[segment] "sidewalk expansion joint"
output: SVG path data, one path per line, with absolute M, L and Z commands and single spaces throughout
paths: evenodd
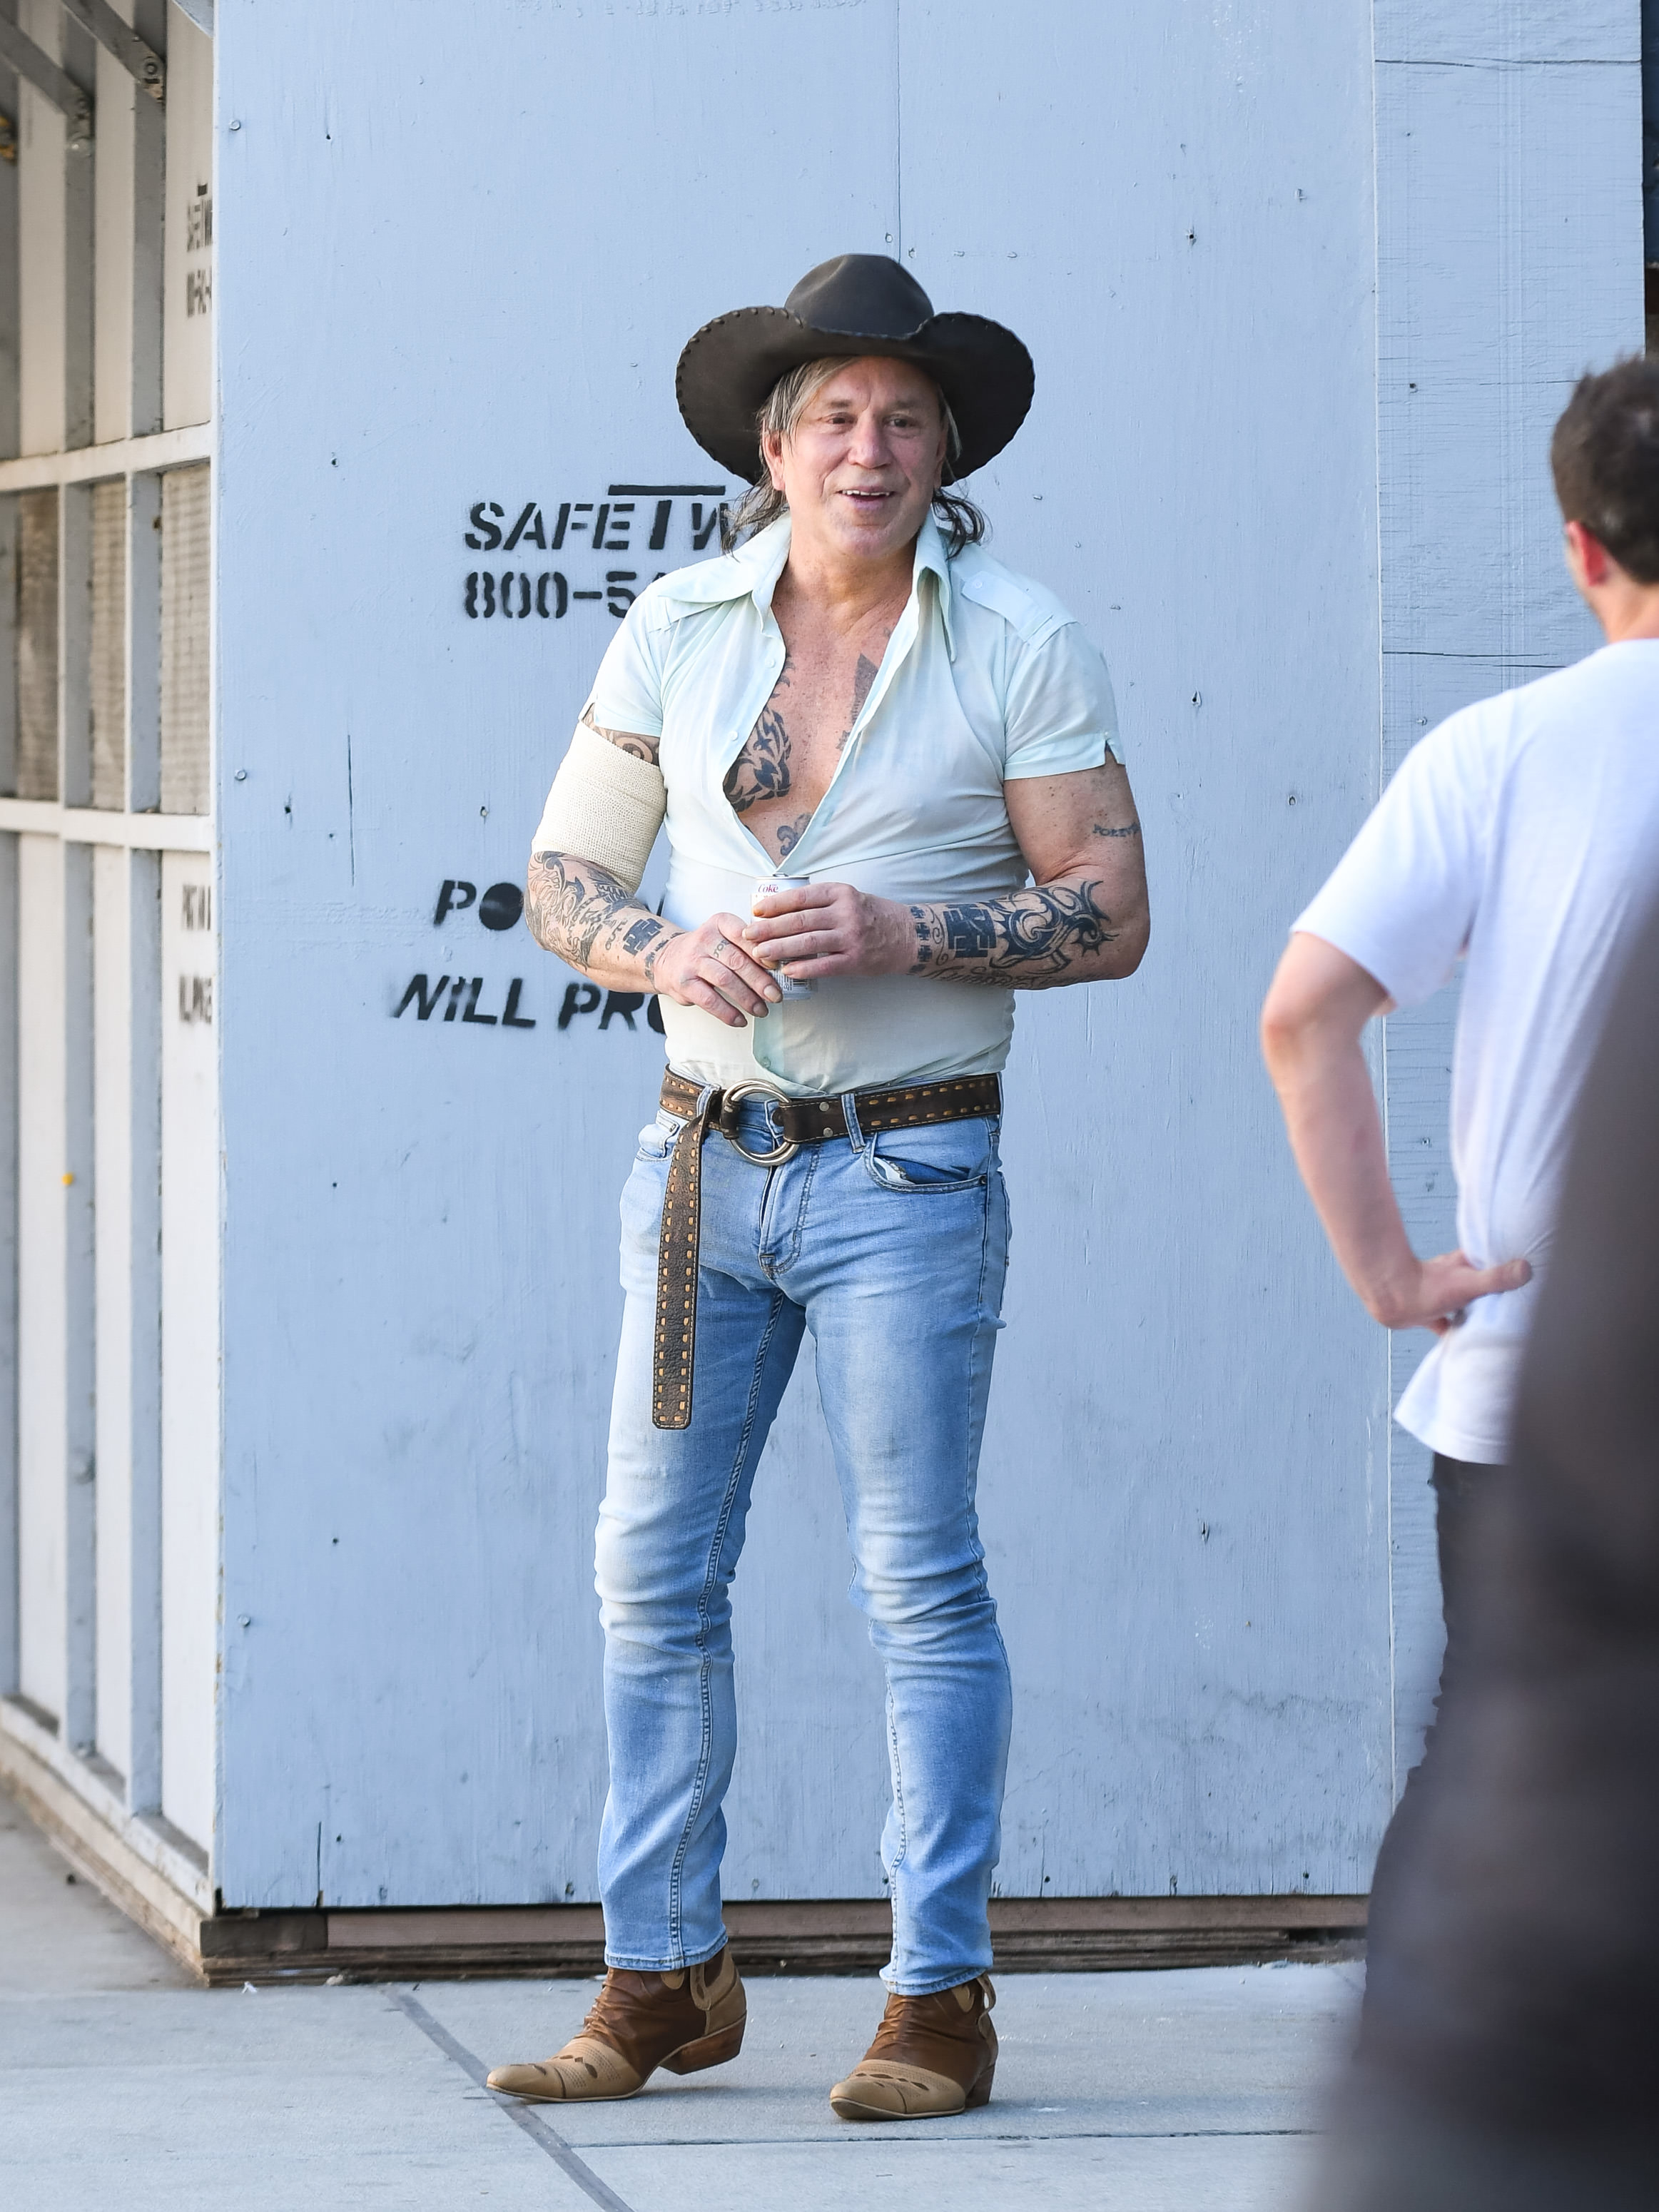
M 479 2058 L 453 2036 L 410 1993 L 393 1987 L 386 1991 L 392 2004 L 405 2014 L 416 2027 L 475 2083 L 506 2116 L 544 2151 L 586 2196 L 605 2212 L 632 2212 L 632 2209 L 596 2174 L 543 2117 L 517 2102 L 487 2090 L 487 2069 Z

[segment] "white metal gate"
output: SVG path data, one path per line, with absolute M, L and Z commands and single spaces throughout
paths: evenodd
M 0 478 L 0 531 L 15 563 L 15 591 L 2 603 L 15 642 L 15 769 L 0 805 L 15 998 L 15 1079 L 6 1092 L 15 1147 L 16 1458 L 9 1466 L 6 1727 L 145 1845 L 179 1887 L 203 1892 L 214 1832 L 218 1583 L 218 1103 L 210 736 L 212 42 L 181 9 L 149 0 L 118 10 L 166 61 L 166 104 L 52 0 L 21 0 L 21 67 L 0 72 L 0 105 L 15 121 L 16 161 L 1 218 L 15 246 L 4 321 L 15 338 Z

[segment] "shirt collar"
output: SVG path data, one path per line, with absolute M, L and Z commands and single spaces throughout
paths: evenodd
M 935 579 L 935 592 L 950 658 L 956 658 L 952 620 L 952 597 L 950 565 L 941 533 L 930 507 L 918 536 L 915 548 L 913 588 L 918 590 L 924 570 L 932 572 Z
M 787 562 L 791 539 L 791 519 L 786 513 L 744 542 L 734 552 L 686 569 L 674 579 L 672 597 L 678 603 L 708 606 L 751 596 L 763 612 L 769 611 L 776 583 Z M 933 573 L 948 651 L 954 659 L 949 563 L 940 532 L 931 511 L 924 520 L 915 544 L 913 569 L 913 591 L 918 591 L 924 571 Z

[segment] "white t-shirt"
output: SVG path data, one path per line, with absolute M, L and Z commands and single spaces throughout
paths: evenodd
M 1507 1453 L 1513 1383 L 1551 1237 L 1573 1109 L 1622 956 L 1659 883 L 1659 640 L 1609 645 L 1572 667 L 1457 712 L 1415 746 L 1332 878 L 1293 927 L 1331 943 L 1370 972 L 1402 1008 L 1427 1000 L 1465 957 L 1452 1085 L 1452 1158 L 1459 1188 L 1459 1243 L 1477 1266 L 1527 1257 L 1535 1274 L 1525 1290 L 1476 1300 L 1464 1325 L 1441 1337 L 1405 1392 L 1395 1417 L 1436 1452 L 1468 1462 L 1501 1464 Z
M 1101 655 L 1052 595 L 971 544 L 950 560 L 931 516 L 915 544 L 913 589 L 823 797 L 783 866 L 789 875 L 850 884 L 881 897 L 959 902 L 962 927 L 972 927 L 974 902 L 1022 889 L 1029 872 L 1008 819 L 1006 783 L 1094 768 L 1120 751 L 1111 685 Z M 782 672 L 786 648 L 770 602 L 790 550 L 787 514 L 726 556 L 665 575 L 640 594 L 604 658 L 590 700 L 599 726 L 659 738 L 671 859 L 664 913 L 686 928 L 721 910 L 748 915 L 756 882 L 781 870 L 726 798 L 722 782 Z M 1012 991 L 905 975 L 820 979 L 811 997 L 787 999 L 740 1030 L 698 1009 L 660 1000 L 670 1065 L 693 1080 L 729 1087 L 747 1080 L 801 1096 L 994 1071 L 1004 1066 L 1014 1024 Z

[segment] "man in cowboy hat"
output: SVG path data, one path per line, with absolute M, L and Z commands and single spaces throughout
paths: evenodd
M 881 1843 L 894 1914 L 887 2009 L 869 2053 L 830 2094 L 844 2118 L 938 2117 L 987 2101 L 995 2063 L 988 1902 L 998 1850 L 1012 1694 L 974 1510 L 976 1468 L 1005 1273 L 1007 1218 L 996 1146 L 1014 991 L 1128 975 L 1149 929 L 1141 844 L 1103 662 L 1058 602 L 982 550 L 983 518 L 950 485 L 994 456 L 1019 428 L 1033 392 L 1030 358 L 1013 334 L 981 316 L 939 313 L 898 263 L 848 254 L 811 270 L 782 307 L 740 309 L 700 329 L 680 357 L 678 397 L 694 437 L 751 483 L 724 557 L 660 578 L 636 600 L 605 657 L 534 842 L 526 912 L 539 942 L 601 984 L 660 994 L 669 1069 L 623 1199 L 623 1322 L 597 1556 L 611 1768 L 599 1863 L 611 1972 L 581 2033 L 551 2060 L 492 2073 L 493 2087 L 549 2100 L 631 2096 L 658 2066 L 688 2073 L 738 2053 L 746 2005 L 720 1917 L 721 1806 L 737 1747 L 729 1605 L 755 1467 L 807 1328 L 856 1564 L 855 1590 L 886 1671 L 892 1801 Z M 672 860 L 660 917 L 635 895 L 665 812 Z

